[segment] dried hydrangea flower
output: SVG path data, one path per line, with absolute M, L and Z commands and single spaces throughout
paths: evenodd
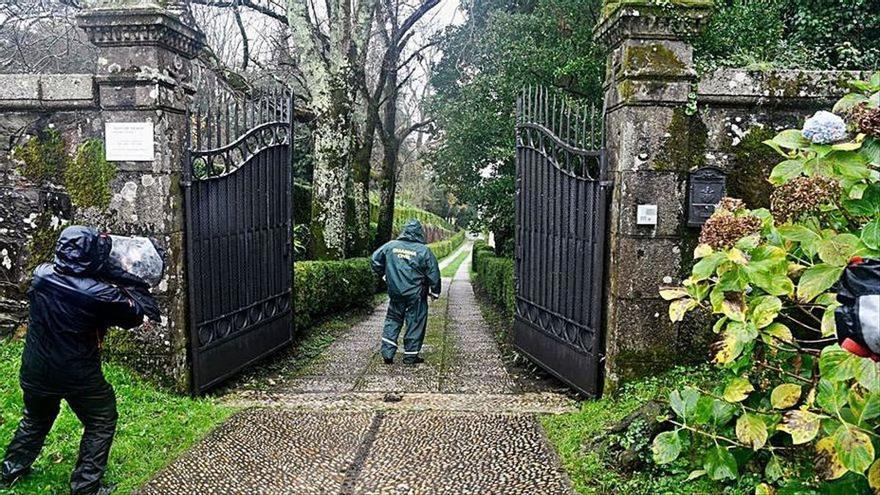
M 840 185 L 833 179 L 822 176 L 814 176 L 812 177 L 798 177 L 777 188 L 771 195 L 771 211 L 776 219 L 780 222 L 784 222 L 796 219 L 806 213 L 817 211 L 820 206 L 832 203 L 841 195 Z
M 870 108 L 865 105 L 861 105 L 853 111 L 853 119 L 857 131 L 871 137 L 880 138 L 880 108 Z
M 736 212 L 744 208 L 744 204 L 743 200 L 737 198 L 727 197 L 722 198 L 717 207 L 717 209 L 721 209 L 725 210 L 729 212 Z
M 842 118 L 830 112 L 824 111 L 818 111 L 811 117 L 807 119 L 802 130 L 802 136 L 815 144 L 828 144 L 843 140 L 847 137 L 847 128 L 846 124 Z
M 725 249 L 733 246 L 741 239 L 750 235 L 760 232 L 763 224 L 761 219 L 752 215 L 735 216 L 728 210 L 720 206 L 703 226 L 699 240 L 699 244 L 707 244 L 716 249 Z

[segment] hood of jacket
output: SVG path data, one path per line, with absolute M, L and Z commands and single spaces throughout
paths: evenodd
M 425 239 L 423 229 L 421 223 L 415 219 L 410 219 L 405 225 L 401 233 L 398 237 L 399 240 L 422 243 L 423 244 L 425 243 Z
M 55 268 L 63 273 L 78 276 L 86 276 L 98 272 L 104 265 L 111 249 L 111 239 L 106 235 L 100 233 L 94 228 L 76 225 L 65 228 L 62 232 L 57 242 L 54 263 Z

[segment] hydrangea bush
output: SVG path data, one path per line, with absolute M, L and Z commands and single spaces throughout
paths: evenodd
M 687 387 L 670 395 L 672 430 L 656 435 L 652 447 L 655 463 L 686 465 L 692 479 L 705 476 L 723 483 L 746 475 L 755 478 L 755 494 L 880 492 L 880 387 L 878 363 L 848 353 L 836 345 L 834 311 L 838 306 L 833 288 L 847 265 L 856 257 L 880 259 L 880 76 L 879 72 L 868 81 L 851 81 L 853 93 L 844 97 L 831 112 L 820 112 L 799 129 L 784 130 L 767 143 L 784 159 L 773 170 L 768 180 L 775 186 L 770 209 L 747 210 L 739 200 L 725 198 L 703 228 L 691 275 L 678 287 L 661 288 L 661 296 L 670 302 L 669 317 L 678 322 L 690 311 L 707 311 L 718 317 L 712 330 L 719 336 L 712 350 L 715 363 L 724 370 L 725 379 L 713 387 Z

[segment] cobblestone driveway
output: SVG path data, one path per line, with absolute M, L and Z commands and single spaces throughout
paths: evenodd
M 238 414 L 152 480 L 138 493 L 193 495 L 197 494 L 384 495 L 562 495 L 572 493 L 567 479 L 545 438 L 534 413 L 567 411 L 573 406 L 568 399 L 552 394 L 521 394 L 508 376 L 488 326 L 483 320 L 468 277 L 469 261 L 464 262 L 453 280 L 444 280 L 445 296 L 431 306 L 428 333 L 423 353 L 427 363 L 414 367 L 382 364 L 378 355 L 380 330 L 384 317 L 384 304 L 336 341 L 306 373 L 267 392 L 246 392 L 235 396 L 231 402 L 252 407 Z

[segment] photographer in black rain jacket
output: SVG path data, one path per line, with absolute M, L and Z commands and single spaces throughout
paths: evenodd
M 65 399 L 84 427 L 77 463 L 70 480 L 72 495 L 108 494 L 113 488 L 101 484 L 117 422 L 116 400 L 113 388 L 104 378 L 101 367 L 100 348 L 107 329 L 112 326 L 132 328 L 142 324 L 146 315 L 155 320 L 159 317 L 155 301 L 146 289 L 118 287 L 102 279 L 100 273 L 111 249 L 111 238 L 89 227 L 71 226 L 63 231 L 57 243 L 54 263 L 41 265 L 36 269 L 29 291 L 29 322 L 20 375 L 24 404 L 23 417 L 2 461 L 2 486 L 10 486 L 30 471 L 59 412 L 61 399 Z

